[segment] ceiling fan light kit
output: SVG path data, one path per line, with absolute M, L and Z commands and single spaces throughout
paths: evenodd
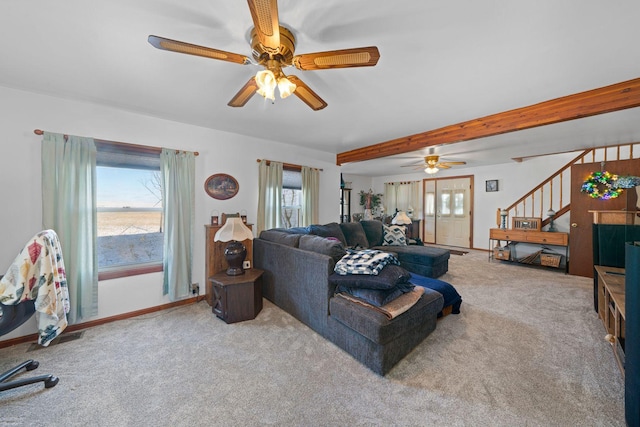
M 374 46 L 295 55 L 295 37 L 290 30 L 279 25 L 277 0 L 247 0 L 254 26 L 251 32 L 251 41 L 252 55 L 255 61 L 251 61 L 248 57 L 238 54 L 150 35 L 148 39 L 149 43 L 159 49 L 231 62 L 243 65 L 255 64 L 265 67 L 248 81 L 227 105 L 234 107 L 243 107 L 255 93 L 275 102 L 275 90 L 277 86 L 282 99 L 294 94 L 315 111 L 325 108 L 328 104 L 297 77 L 284 75 L 282 68 L 295 67 L 301 71 L 352 67 L 375 66 L 380 56 L 378 49 Z
M 406 165 L 417 169 L 423 169 L 424 167 L 424 172 L 431 175 L 437 173 L 441 169 L 448 169 L 455 165 L 464 165 L 467 163 L 463 161 L 440 161 L 440 156 L 436 155 L 430 155 L 424 157 L 424 161 L 419 165 Z
M 425 168 L 424 171 L 425 173 L 430 174 L 434 174 L 438 172 L 439 170 L 438 168 L 429 166 L 430 167 Z

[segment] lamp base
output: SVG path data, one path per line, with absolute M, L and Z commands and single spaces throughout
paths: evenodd
M 236 241 L 231 241 L 226 248 L 224 254 L 227 262 L 229 266 L 226 272 L 227 275 L 233 276 L 245 274 L 243 267 L 243 263 L 245 259 L 246 255 L 246 248 L 242 242 Z

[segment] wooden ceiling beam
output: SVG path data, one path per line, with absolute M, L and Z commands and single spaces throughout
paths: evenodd
M 416 151 L 427 147 L 450 144 L 522 130 L 621 110 L 640 106 L 640 78 L 627 81 L 579 93 L 476 119 L 413 135 L 399 138 L 337 154 L 336 165 L 354 162 L 369 160 Z

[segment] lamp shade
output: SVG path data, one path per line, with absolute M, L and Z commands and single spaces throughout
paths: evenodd
M 256 74 L 255 79 L 256 84 L 259 88 L 256 92 L 262 96 L 273 101 L 275 100 L 275 89 L 277 84 L 275 76 L 273 72 L 269 70 L 261 70 Z
M 393 219 L 391 224 L 403 225 L 410 224 L 413 222 L 412 221 L 407 215 L 404 211 L 399 211 Z
M 243 241 L 248 239 L 252 240 L 254 237 L 252 232 L 242 221 L 240 217 L 233 217 L 231 218 L 227 218 L 226 222 L 221 229 L 217 231 L 214 237 L 214 241 L 220 241 L 224 242 L 235 241 Z

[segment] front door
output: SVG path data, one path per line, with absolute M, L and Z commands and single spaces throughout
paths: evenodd
M 594 199 L 583 193 L 580 190 L 585 180 L 592 172 L 603 170 L 601 164 L 599 163 L 581 164 L 572 165 L 571 171 L 570 252 L 569 274 L 587 277 L 593 277 L 593 248 L 592 233 L 593 215 L 589 210 L 620 210 L 624 209 L 633 210 L 634 201 L 629 205 L 631 198 L 635 199 L 634 191 L 625 190 L 620 197 L 607 200 Z M 638 167 L 640 160 L 625 160 L 606 162 L 604 169 L 618 175 L 637 175 Z
M 451 246 L 469 248 L 471 244 L 472 205 L 471 200 L 471 177 L 428 179 L 424 181 L 424 201 L 425 231 L 424 229 L 425 242 Z

